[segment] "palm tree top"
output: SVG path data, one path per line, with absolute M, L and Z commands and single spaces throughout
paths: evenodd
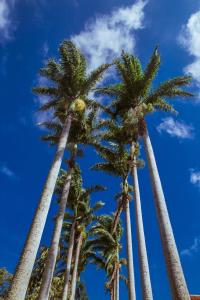
M 116 68 L 120 81 L 119 83 L 106 87 L 98 88 L 96 92 L 110 96 L 115 99 L 111 104 L 106 107 L 106 111 L 111 113 L 114 116 L 120 115 L 124 116 L 130 109 L 134 109 L 135 113 L 135 117 L 142 118 L 148 113 L 150 113 L 154 110 L 161 110 L 173 112 L 175 111 L 172 105 L 167 102 L 167 99 L 178 97 L 189 97 L 193 94 L 184 90 L 183 87 L 189 85 L 192 78 L 189 76 L 179 76 L 165 81 L 155 88 L 153 86 L 153 82 L 157 74 L 160 67 L 160 55 L 158 51 L 158 47 L 156 47 L 147 66 L 143 69 L 140 61 L 137 57 L 123 51 L 120 58 L 115 61 Z
M 52 110 L 52 114 L 54 118 L 59 119 L 63 123 L 71 109 L 74 108 L 73 103 L 78 99 L 84 101 L 88 108 L 97 104 L 89 99 L 88 95 L 91 89 L 95 87 L 98 81 L 102 78 L 103 74 L 109 66 L 108 64 L 103 64 L 89 74 L 87 74 L 87 63 L 85 57 L 72 41 L 68 41 L 66 40 L 59 45 L 59 60 L 51 58 L 46 62 L 44 67 L 40 69 L 39 75 L 47 79 L 47 83 L 46 85 L 33 88 L 33 92 L 39 95 L 43 95 L 49 98 L 48 102 L 41 106 L 39 110 L 43 111 Z

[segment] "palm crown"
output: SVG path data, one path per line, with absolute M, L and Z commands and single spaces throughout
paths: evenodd
M 72 107 L 72 104 L 78 99 L 83 100 L 88 107 L 95 105 L 95 102 L 89 99 L 88 95 L 91 90 L 101 78 L 101 77 L 105 71 L 109 66 L 108 64 L 104 64 L 92 72 L 88 76 L 87 72 L 87 68 L 86 59 L 78 48 L 70 41 L 64 41 L 59 48 L 60 59 L 57 61 L 54 59 L 49 59 L 44 67 L 39 72 L 41 76 L 46 78 L 48 81 L 47 85 L 43 86 L 36 87 L 32 90 L 36 93 L 40 95 L 44 95 L 49 97 L 49 101 L 41 106 L 40 110 L 43 111 L 53 109 L 53 116 L 58 119 L 63 123 L 65 120 L 67 115 Z M 77 103 L 76 108 L 82 106 L 81 103 Z
M 173 112 L 175 111 L 172 105 L 167 102 L 167 99 L 177 97 L 187 97 L 193 95 L 181 88 L 191 83 L 191 76 L 181 76 L 173 78 L 162 83 L 155 89 L 153 87 L 153 82 L 158 72 L 160 65 L 160 56 L 156 47 L 151 58 L 145 69 L 143 70 L 141 63 L 138 58 L 123 51 L 120 59 L 115 61 L 116 70 L 121 82 L 110 86 L 97 89 L 97 93 L 105 94 L 114 98 L 114 101 L 109 106 L 105 108 L 105 111 L 110 113 L 114 117 L 120 116 L 129 121 L 136 127 L 139 121 L 144 119 L 145 115 L 152 112 L 154 110 L 160 110 Z

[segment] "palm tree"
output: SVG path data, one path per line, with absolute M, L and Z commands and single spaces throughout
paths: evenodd
M 72 174 L 75 163 L 76 156 L 83 156 L 83 150 L 79 149 L 77 145 L 81 144 L 85 146 L 88 144 L 90 145 L 95 144 L 96 140 L 94 135 L 93 137 L 93 130 L 95 130 L 97 109 L 95 108 L 90 111 L 87 116 L 83 118 L 75 120 L 72 124 L 71 129 L 69 135 L 67 149 L 71 152 L 71 156 L 68 162 L 68 176 L 61 176 L 60 180 L 58 180 L 58 184 L 60 187 L 56 190 L 59 191 L 59 195 L 60 199 L 59 210 L 56 220 L 53 234 L 50 249 L 48 253 L 47 263 L 46 264 L 38 300 L 43 300 L 48 298 L 50 291 L 51 283 L 58 253 L 59 243 L 62 227 L 68 196 L 71 182 Z M 43 140 L 49 142 L 53 145 L 58 142 L 62 129 L 62 125 L 58 122 L 49 123 L 44 121 L 43 126 L 51 132 L 47 135 L 43 136 Z M 72 233 L 71 242 L 73 239 L 73 229 Z M 67 283 L 65 287 L 67 290 Z M 62 181 L 65 180 L 65 183 Z
M 129 202 L 131 198 L 129 194 L 130 189 L 127 180 L 128 176 L 130 172 L 130 157 L 129 153 L 125 150 L 123 145 L 114 143 L 110 143 L 110 146 L 106 147 L 101 145 L 96 145 L 96 147 L 100 156 L 103 160 L 103 162 L 95 164 L 92 168 L 94 170 L 99 170 L 107 172 L 109 174 L 120 177 L 122 181 L 122 191 L 119 206 L 119 210 L 122 206 L 125 208 L 126 218 L 126 232 L 127 254 L 128 281 L 129 296 L 129 300 L 135 300 L 136 298 L 135 290 L 134 269 L 133 259 L 132 244 L 132 235 L 131 226 L 130 211 Z M 109 134 L 106 132 L 101 135 L 105 140 Z M 119 216 L 119 213 L 116 213 L 116 216 Z M 115 226 L 113 223 L 113 229 Z M 116 218 L 115 222 L 116 225 Z
M 69 242 L 68 246 L 68 251 L 67 266 L 64 277 L 64 285 L 62 297 L 63 300 L 66 300 L 69 295 L 69 283 L 71 267 L 72 259 L 72 253 L 74 248 L 75 248 L 73 272 L 71 282 L 70 284 L 71 290 L 70 300 L 74 299 L 76 290 L 76 285 L 81 272 L 86 264 L 89 251 L 86 246 L 87 242 L 87 227 L 90 226 L 95 219 L 95 211 L 101 208 L 105 204 L 102 202 L 96 202 L 92 207 L 90 204 L 90 194 L 94 192 L 100 191 L 104 191 L 106 189 L 99 185 L 92 186 L 83 190 L 82 184 L 82 180 L 80 170 L 76 165 L 76 171 L 73 178 L 68 199 L 68 204 L 69 212 L 65 214 L 66 218 L 64 225 L 63 223 L 64 228 L 70 228 L 70 236 L 72 236 L 72 230 L 73 232 L 73 238 L 69 241 L 69 234 L 65 237 Z M 84 253 L 84 260 L 83 258 L 82 249 Z M 62 236 L 62 244 L 63 242 L 63 237 Z M 72 210 L 73 214 L 70 214 Z
M 98 259 L 96 257 L 95 263 L 106 271 L 108 280 L 105 285 L 106 289 L 110 290 L 110 299 L 119 300 L 119 288 L 120 272 L 122 265 L 126 263 L 126 259 L 120 259 L 119 254 L 122 248 L 121 244 L 121 240 L 123 231 L 122 226 L 120 221 L 118 222 L 115 233 L 113 233 L 113 228 L 114 216 L 104 215 L 98 218 L 98 222 L 92 227 L 91 232 L 94 237 L 93 242 L 93 246 L 95 250 L 97 250 L 99 256 Z
M 143 221 L 141 204 L 140 195 L 140 191 L 137 170 L 138 166 L 136 158 L 136 155 L 139 154 L 138 151 L 138 145 L 136 144 L 137 145 L 132 144 L 131 151 L 133 163 L 132 173 L 134 190 L 135 207 L 136 223 L 137 232 L 138 248 L 139 260 L 140 268 L 141 282 L 142 286 L 143 298 L 145 300 L 153 300 L 153 296 L 150 275 L 149 266 L 146 246 L 144 228 Z
M 185 91 L 181 88 L 191 83 L 191 77 L 187 76 L 176 77 L 162 83 L 154 90 L 152 84 L 154 79 L 157 74 L 160 64 L 160 56 L 156 48 L 147 66 L 143 71 L 140 61 L 135 57 L 127 53 L 123 52 L 121 58 L 115 62 L 117 71 L 120 77 L 120 83 L 114 85 L 109 87 L 99 88 L 98 92 L 114 97 L 116 99 L 106 109 L 116 119 L 121 118 L 124 120 L 128 116 L 132 129 L 137 131 L 136 135 L 143 138 L 150 171 L 155 203 L 160 231 L 166 263 L 173 299 L 180 300 L 188 300 L 190 299 L 181 264 L 169 217 L 165 199 L 150 138 L 149 136 L 145 119 L 146 114 L 153 112 L 155 110 L 160 110 L 174 112 L 173 107 L 167 102 L 166 98 L 183 97 L 193 96 L 188 92 Z
M 48 254 L 49 250 L 47 247 L 41 247 L 39 253 L 39 254 L 35 262 L 33 270 L 26 295 L 26 300 L 34 300 L 38 299 L 38 296 L 40 288 L 42 281 L 42 277 L 44 272 Z M 53 300 L 59 299 L 60 290 L 62 282 L 61 277 L 60 279 L 59 274 L 55 274 L 55 275 L 52 282 L 50 295 L 50 299 L 55 299 Z
M 144 163 L 136 157 L 139 155 L 139 148 L 138 144 L 131 141 L 136 139 L 136 135 L 135 130 L 129 131 L 130 125 L 126 118 L 121 125 L 112 120 L 107 120 L 101 121 L 101 124 L 99 124 L 99 127 L 107 126 L 107 131 L 101 134 L 101 138 L 106 141 L 111 143 L 115 143 L 119 144 L 126 145 L 126 143 L 130 144 L 130 156 L 127 162 L 129 165 L 133 178 L 134 187 L 135 203 L 136 222 L 138 242 L 138 248 L 140 267 L 141 279 L 143 295 L 143 299 L 153 299 L 149 269 L 147 253 L 145 239 L 143 222 L 142 215 L 139 186 L 137 174 L 137 168 L 143 167 Z M 113 225 L 113 231 L 115 231 L 116 225 L 118 221 L 120 215 L 123 209 L 123 201 L 119 201 L 118 209 L 117 209 Z M 130 220 L 129 203 L 126 203 L 126 209 L 127 219 Z M 131 118 L 132 123 L 134 118 Z M 130 230 L 128 226 L 127 231 Z
M 52 110 L 53 117 L 61 121 L 63 125 L 56 152 L 55 157 L 46 180 L 39 204 L 34 217 L 25 245 L 18 265 L 14 277 L 8 297 L 8 300 L 23 300 L 25 296 L 34 263 L 47 217 L 54 189 L 60 168 L 67 141 L 72 121 L 77 115 L 81 115 L 86 106 L 91 106 L 94 102 L 88 99 L 88 94 L 100 79 L 105 70 L 108 68 L 108 65 L 102 65 L 90 74 L 87 76 L 87 71 L 86 60 L 78 48 L 70 41 L 65 41 L 59 46 L 60 61 L 58 62 L 51 58 L 44 67 L 40 71 L 40 75 L 49 80 L 49 85 L 35 88 L 34 92 L 41 95 L 49 96 L 50 100 L 40 108 L 43 111 Z
M 6 296 L 8 292 L 8 289 L 11 283 L 12 279 L 12 275 L 4 268 L 0 268 L 0 298 L 1 300 L 5 299 Z

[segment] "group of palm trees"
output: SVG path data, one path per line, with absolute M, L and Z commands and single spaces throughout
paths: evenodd
M 150 174 L 159 228 L 172 296 L 173 300 L 189 300 L 190 298 L 174 237 L 152 146 L 147 127 L 146 119 L 147 115 L 159 110 L 171 112 L 175 111 L 166 99 L 193 96 L 188 92 L 182 89 L 192 81 L 189 76 L 176 77 L 162 83 L 155 89 L 152 84 L 160 65 L 160 57 L 157 47 L 154 51 L 147 66 L 143 68 L 138 58 L 123 51 L 120 58 L 116 58 L 112 64 L 105 64 L 88 74 L 86 59 L 79 49 L 70 41 L 64 41 L 59 48 L 59 60 L 49 59 L 40 71 L 40 75 L 46 78 L 49 83 L 45 86 L 40 86 L 33 89 L 36 94 L 48 96 L 49 100 L 41 107 L 39 111 L 51 111 L 50 119 L 42 123 L 48 132 L 42 139 L 57 147 L 55 155 L 20 259 L 17 267 L 6 300 L 40 299 L 38 300 L 58 299 L 66 300 L 83 299 L 88 300 L 84 285 L 81 281 L 81 273 L 89 262 L 95 264 L 104 270 L 107 276 L 106 289 L 110 292 L 110 300 L 120 300 L 119 281 L 123 279 L 128 289 L 128 300 L 136 300 L 132 243 L 131 220 L 134 211 L 130 211 L 130 200 L 134 198 L 134 205 L 138 244 L 139 262 L 143 300 L 153 300 L 153 295 L 144 230 L 137 169 L 143 167 L 144 163 L 140 158 L 140 143 L 144 143 Z M 120 178 L 121 188 L 115 198 L 118 202 L 114 214 L 102 214 L 97 211 L 105 204 L 101 201 L 91 204 L 91 193 L 97 191 L 105 191 L 104 187 L 100 185 L 84 188 L 81 171 L 77 158 L 84 156 L 85 146 L 94 147 L 100 160 L 91 169 L 101 171 Z M 54 228 L 49 248 L 42 247 L 37 257 L 46 220 L 53 195 L 57 195 L 58 212 L 54 222 Z M 121 216 L 125 212 L 125 222 L 127 257 L 121 258 L 123 228 Z M 110 67 L 114 74 L 113 84 L 107 86 L 99 82 Z M 90 99 L 91 91 L 98 95 L 102 95 L 109 101 L 106 105 Z M 122 267 L 127 268 L 127 279 L 121 271 Z

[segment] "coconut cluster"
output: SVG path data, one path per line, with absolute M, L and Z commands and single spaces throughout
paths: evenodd
M 81 99 L 79 98 L 75 100 L 72 105 L 72 109 L 74 112 L 81 113 L 85 110 L 86 106 L 85 102 Z

